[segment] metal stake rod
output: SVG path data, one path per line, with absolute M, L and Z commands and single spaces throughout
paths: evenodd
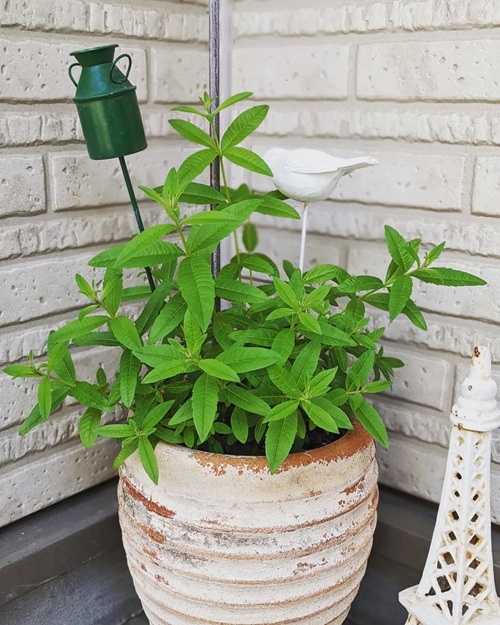
M 137 202 L 136 198 L 124 157 L 120 155 L 119 160 L 124 178 L 138 227 L 140 232 L 144 232 L 144 226 Z M 155 283 L 150 268 L 146 266 L 145 270 L 151 291 L 155 291 Z
M 217 107 L 219 103 L 218 99 L 220 94 L 220 13 L 219 0 L 209 0 L 209 93 L 210 97 L 213 101 L 212 106 L 212 110 Z M 218 157 L 210 164 L 210 183 L 212 187 L 218 191 L 220 190 L 220 163 Z M 220 271 L 220 246 L 217 246 L 211 257 L 211 262 L 212 274 L 215 280 Z M 219 115 L 216 115 L 214 121 L 215 131 L 219 136 Z M 215 307 L 217 313 L 220 309 L 220 298 L 216 298 Z M 212 204 L 211 211 L 216 207 Z

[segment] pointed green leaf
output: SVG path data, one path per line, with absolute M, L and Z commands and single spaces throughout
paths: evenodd
M 348 378 L 348 382 L 355 377 L 359 382 L 360 384 L 364 384 L 367 380 L 373 368 L 375 360 L 375 352 L 371 350 L 367 350 L 354 362 L 349 371 Z
M 102 426 L 98 430 L 98 435 L 103 437 L 110 438 L 117 438 L 117 439 L 130 437 L 135 436 L 136 432 L 132 426 L 128 424 L 111 424 Z
M 225 212 L 221 211 L 203 211 L 191 215 L 184 219 L 181 223 L 182 226 L 195 225 L 217 225 L 221 224 L 225 225 L 227 224 L 235 227 L 236 229 L 240 225 L 239 221 Z
M 433 248 L 426 256 L 426 263 L 430 264 L 437 260 L 441 254 L 444 248 L 446 243 L 442 241 L 442 243 Z
M 304 410 L 311 421 L 316 425 L 327 432 L 338 433 L 339 429 L 334 417 L 322 407 L 312 401 L 301 401 L 301 406 Z
M 213 111 L 213 115 L 217 114 L 221 111 L 235 104 L 252 96 L 252 92 L 242 92 L 232 96 L 225 100 Z
M 369 403 L 360 395 L 356 395 L 351 397 L 350 401 L 351 407 L 356 417 L 364 428 L 380 443 L 386 448 L 388 447 L 388 438 L 385 425 L 373 406 Z
M 95 292 L 91 285 L 79 274 L 75 274 L 75 280 L 77 284 L 79 291 L 85 296 L 92 301 L 95 301 Z
M 137 450 L 138 446 L 138 438 L 128 441 L 124 441 L 122 444 L 122 449 L 116 457 L 113 463 L 113 469 L 118 469 L 122 465 L 125 460 Z
M 330 400 L 330 396 L 327 397 L 314 397 L 311 401 L 314 405 L 318 406 L 328 413 L 335 421 L 338 428 L 352 430 L 353 426 L 350 419 L 346 413 L 337 406 Z M 341 388 L 336 390 L 342 390 Z
M 279 278 L 272 278 L 278 295 L 281 300 L 288 306 L 293 309 L 297 311 L 299 310 L 300 306 L 299 302 L 291 286 Z
M 71 321 L 66 324 L 54 332 L 50 334 L 48 341 L 49 349 L 57 343 L 62 342 L 68 342 L 93 330 L 103 325 L 109 321 L 109 317 L 101 315 L 100 316 L 96 315 L 96 316 L 85 317 L 84 319 Z
M 262 122 L 268 113 L 269 106 L 265 105 L 259 105 L 246 110 L 237 116 L 230 125 L 224 134 L 221 141 L 221 145 L 223 153 L 229 148 L 237 145 L 253 132 Z
M 278 357 L 277 364 L 282 365 L 288 360 L 295 344 L 295 332 L 291 329 L 285 328 L 278 333 L 274 339 L 272 345 L 272 350 Z
M 381 279 L 371 276 L 351 276 L 339 284 L 338 289 L 341 292 L 347 294 L 353 294 L 362 291 L 368 291 L 383 288 L 384 284 Z
M 271 170 L 267 164 L 259 155 L 252 151 L 241 147 L 229 147 L 224 150 L 224 157 L 238 166 L 259 174 L 269 176 L 273 175 Z
M 405 307 L 412 293 L 413 283 L 411 278 L 401 274 L 395 281 L 389 292 L 389 305 L 390 321 L 392 322 L 402 311 Z
M 185 188 L 178 201 L 181 202 L 199 205 L 212 204 L 216 205 L 217 204 L 225 203 L 227 199 L 222 193 L 205 184 L 200 183 L 190 182 Z
M 264 419 L 263 423 L 268 423 L 274 421 L 278 421 L 284 419 L 296 411 L 299 405 L 299 400 L 286 400 L 278 404 L 268 411 L 268 412 Z
M 125 349 L 122 354 L 120 361 L 120 390 L 123 403 L 128 409 L 132 404 L 134 398 L 138 380 L 138 376 L 142 365 L 138 358 L 137 358 L 127 349 Z
M 321 348 L 320 340 L 314 340 L 316 341 L 309 342 L 303 347 L 296 358 L 291 370 L 292 377 L 296 380 L 296 384 L 300 389 L 304 388 L 305 384 L 313 375 L 318 366 Z
M 74 339 L 73 342 L 75 345 L 84 346 L 100 345 L 112 347 L 115 347 L 120 345 L 119 341 L 115 338 L 111 332 L 88 332 Z
M 222 299 L 232 302 L 243 303 L 258 303 L 267 301 L 267 296 L 263 291 L 256 287 L 246 283 L 237 280 L 229 279 L 218 276 L 215 285 L 215 294 Z
M 229 337 L 238 343 L 249 343 L 260 346 L 267 347 L 271 347 L 271 346 L 276 335 L 276 331 L 263 328 L 252 328 L 254 329 L 240 330 L 230 332 Z
M 138 331 L 133 321 L 124 315 L 121 315 L 109 321 L 109 326 L 115 337 L 123 346 L 133 351 L 134 350 L 140 348 L 142 344 Z
M 274 421 L 268 425 L 265 442 L 265 450 L 271 474 L 274 474 L 288 456 L 295 440 L 298 425 L 297 410 L 286 418 L 280 421 Z
M 204 373 L 196 381 L 193 387 L 192 398 L 193 418 L 195 427 L 201 442 L 206 440 L 210 434 L 210 431 L 216 418 L 217 410 L 219 386 L 216 379 Z
M 393 228 L 386 225 L 385 228 L 385 234 L 386 242 L 390 255 L 398 267 L 399 267 L 406 271 L 415 263 L 412 254 L 408 251 L 408 246 L 403 237 Z
M 206 119 L 210 116 L 206 113 L 202 111 L 191 106 L 181 105 L 178 106 L 174 107 L 170 110 L 174 111 L 185 112 L 185 113 L 194 114 L 202 117 Z
M 198 367 L 207 374 L 216 378 L 230 381 L 239 382 L 240 378 L 233 369 L 219 360 L 211 359 L 198 360 Z
M 19 436 L 25 436 L 28 432 L 39 424 L 46 420 L 41 416 L 38 404 L 36 404 L 28 416 L 24 421 L 19 431 Z M 68 394 L 68 387 L 56 383 L 52 383 L 52 403 L 50 413 L 54 412 L 62 403 Z
M 164 418 L 168 411 L 172 406 L 175 400 L 170 400 L 157 405 L 148 412 L 141 421 L 140 426 L 140 430 L 143 432 L 149 429 L 154 427 Z
M 216 151 L 212 149 L 204 149 L 193 154 L 186 158 L 178 170 L 179 180 L 180 187 L 183 189 L 207 168 L 217 155 Z
M 321 332 L 321 328 L 318 321 L 316 317 L 308 313 L 299 313 L 298 318 L 299 316 L 299 321 L 302 327 L 303 327 L 310 331 L 320 334 Z
M 76 383 L 75 387 L 70 389 L 68 394 L 75 398 L 81 405 L 91 407 L 104 412 L 113 412 L 114 408 L 110 407 L 105 397 L 100 392 L 96 386 L 84 381 Z
M 231 426 L 232 432 L 237 440 L 244 445 L 248 440 L 249 428 L 248 419 L 247 415 L 245 411 L 237 406 L 236 405 L 232 412 L 231 417 Z
M 153 482 L 154 484 L 158 484 L 159 474 L 158 465 L 153 446 L 147 437 L 141 436 L 139 439 L 138 444 L 139 454 L 142 465 L 147 474 Z
M 153 226 L 133 237 L 122 249 L 115 262 L 116 266 L 120 266 L 128 260 L 141 253 L 141 251 L 161 239 L 172 231 L 173 227 L 169 224 L 158 224 L 160 225 Z
M 96 441 L 100 424 L 101 416 L 101 412 L 94 408 L 88 408 L 82 416 L 79 422 L 79 434 L 82 444 L 86 449 L 90 449 Z
M 268 372 L 271 382 L 285 395 L 292 398 L 297 398 L 301 396 L 301 391 L 295 378 L 287 370 L 282 367 L 277 365 L 274 365 L 269 368 Z
M 427 330 L 427 325 L 422 313 L 413 301 L 409 299 L 406 304 L 402 312 L 416 327 L 425 331 Z
M 364 392 L 370 394 L 382 392 L 386 390 L 392 386 L 392 382 L 384 380 L 380 380 L 374 381 L 366 385 Z
M 344 270 L 336 265 L 326 264 L 320 264 L 305 273 L 303 279 L 304 284 L 321 284 L 328 281 L 334 281 L 339 284 L 350 278 L 349 274 Z
M 71 385 L 75 384 L 76 378 L 76 373 L 74 364 L 70 353 L 67 349 L 66 352 L 61 360 L 54 366 L 54 371 L 59 378 L 64 382 Z
M 38 393 L 38 404 L 41 417 L 44 420 L 46 420 L 50 414 L 52 403 L 52 393 L 50 381 L 50 378 L 47 377 L 42 380 L 39 386 Z
M 311 379 L 310 386 L 310 392 L 313 397 L 322 395 L 329 391 L 330 385 L 335 377 L 338 370 L 338 366 L 332 369 L 328 369 L 321 371 Z
M 472 274 L 463 271 L 442 267 L 437 268 L 421 269 L 413 273 L 414 277 L 424 282 L 439 285 L 460 287 L 458 286 L 478 286 L 485 285 L 486 281 Z
M 169 124 L 183 137 L 189 141 L 210 148 L 215 149 L 215 144 L 212 138 L 205 132 L 192 123 L 181 119 L 170 119 Z
M 178 270 L 178 284 L 181 294 L 193 316 L 203 332 L 205 332 L 211 320 L 214 309 L 215 291 L 210 264 L 201 257 L 186 257 L 180 264 Z
M 258 234 L 255 225 L 249 221 L 244 224 L 242 235 L 242 241 L 244 245 L 247 252 L 253 252 L 257 246 L 258 242 Z
M 285 218 L 300 219 L 299 213 L 291 206 L 285 202 L 269 194 L 263 195 L 263 200 L 255 212 L 265 215 Z
M 243 347 L 239 345 L 234 345 L 217 356 L 217 360 L 229 366 L 235 373 L 244 373 L 261 369 L 266 368 L 277 362 L 279 357 L 277 352 L 258 347 Z
M 166 362 L 166 363 L 156 367 L 143 378 L 143 383 L 147 383 L 146 384 L 168 379 L 177 375 L 194 371 L 198 368 L 186 359 L 178 359 Z
M 270 411 L 270 407 L 264 400 L 257 396 L 252 392 L 242 388 L 233 384 L 229 384 L 224 391 L 226 400 L 232 404 L 252 414 L 263 416 L 267 415 Z

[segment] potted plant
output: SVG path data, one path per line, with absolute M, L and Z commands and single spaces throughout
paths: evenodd
M 342 622 L 357 591 L 371 546 L 377 503 L 377 474 L 374 439 L 387 446 L 385 425 L 365 396 L 389 389 L 394 370 L 404 363 L 386 355 L 379 343 L 385 328 L 369 327 L 369 306 L 388 311 L 391 321 L 401 313 L 425 331 L 425 319 L 411 298 L 413 280 L 453 286 L 485 284 L 482 280 L 464 272 L 434 266 L 445 244 L 419 255 L 419 240 L 406 241 L 392 227 L 385 230 L 390 259 L 386 277 L 354 276 L 333 264 L 321 264 L 303 272 L 285 260 L 283 275 L 269 257 L 255 252 L 257 233 L 249 219 L 254 212 L 286 218 L 300 217 L 277 193 L 253 194 L 244 186 L 235 191 L 226 185 L 225 160 L 267 176 L 273 173 L 258 155 L 238 145 L 266 118 L 268 106 L 253 106 L 237 116 L 221 138 L 215 132 L 214 115 L 252 94 L 233 95 L 212 112 L 212 101 L 205 95 L 202 108 L 180 107 L 176 110 L 203 117 L 212 129 L 212 137 L 191 122 L 176 118 L 169 123 L 182 137 L 203 147 L 170 171 L 162 187 L 142 190 L 164 209 L 167 223 L 151 227 L 128 242 L 99 253 L 88 264 L 105 271 L 101 284 L 76 275 L 77 287 L 91 302 L 76 318 L 48 336 L 46 363 L 7 366 L 10 376 L 40 378 L 38 403 L 20 428 L 23 435 L 50 416 L 69 395 L 86 408 L 78 426 L 83 445 L 91 447 L 100 435 L 122 442 L 114 467 L 120 467 L 120 517 L 130 569 L 151 625 L 167 623 L 296 623 L 321 624 Z M 77 380 L 69 344 L 104 345 L 120 353 L 119 373 L 112 381 L 98 368 L 95 383 Z M 243 246 L 214 279 L 209 256 L 223 239 L 242 227 Z M 218 157 L 224 182 L 223 193 L 193 181 Z M 123 272 L 151 267 L 157 288 L 123 286 Z M 214 210 L 185 215 L 182 204 L 217 205 Z M 123 314 L 122 302 L 139 302 L 140 312 L 136 317 Z M 176 232 L 178 243 L 163 240 Z M 123 422 L 110 424 L 115 412 Z M 219 311 L 218 298 L 228 303 Z

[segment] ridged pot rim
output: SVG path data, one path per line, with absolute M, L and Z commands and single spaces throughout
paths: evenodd
M 276 472 L 277 474 L 301 467 L 305 467 L 314 464 L 327 464 L 352 457 L 356 454 L 365 450 L 369 447 L 375 445 L 372 437 L 357 420 L 353 419 L 353 429 L 348 431 L 336 441 L 314 449 L 290 454 Z M 239 472 L 243 470 L 250 471 L 254 473 L 269 472 L 266 456 L 252 456 L 224 454 L 199 450 L 194 450 L 184 446 L 170 444 L 163 441 L 159 441 L 156 448 L 159 453 L 166 452 L 169 456 L 184 457 L 194 460 L 199 466 L 210 468 L 211 472 L 223 474 L 227 468 L 233 468 Z

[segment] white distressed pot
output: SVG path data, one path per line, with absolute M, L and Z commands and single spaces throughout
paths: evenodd
M 159 486 L 155 486 L 144 473 L 136 453 L 122 466 L 119 488 L 120 520 L 128 562 L 135 586 L 151 625 L 275 625 L 289 623 L 304 625 L 341 624 L 346 617 L 364 573 L 375 527 L 378 496 L 374 440 L 357 423 L 354 429 L 336 442 L 316 450 L 291 455 L 275 476 L 269 474 L 265 458 L 218 455 L 160 443 L 156 449 L 160 472 Z

